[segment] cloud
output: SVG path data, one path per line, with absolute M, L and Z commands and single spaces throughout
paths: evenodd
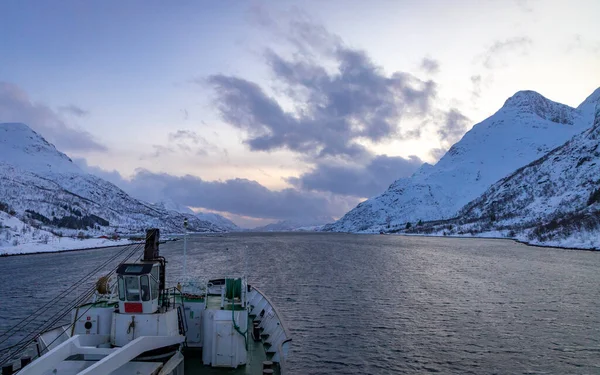
M 420 67 L 422 70 L 430 74 L 434 74 L 438 72 L 439 72 L 440 66 L 439 61 L 436 60 L 431 58 L 425 57 L 422 61 Z
M 473 98 L 480 98 L 482 89 L 482 76 L 480 75 L 474 75 L 469 79 L 471 79 L 472 87 L 472 91 L 471 93 Z
M 449 149 L 443 148 L 434 148 L 429 151 L 429 155 L 437 162 L 438 161 L 445 155 L 448 150 Z
M 445 114 L 444 125 L 438 129 L 438 133 L 442 141 L 447 144 L 452 145 L 458 141 L 465 133 L 470 122 L 471 121 L 458 110 L 455 108 L 453 108 Z
M 435 163 L 442 158 L 454 144 L 461 140 L 463 136 L 469 128 L 471 120 L 463 114 L 457 108 L 453 108 L 448 111 L 439 114 L 437 121 L 440 121 L 441 126 L 439 126 L 437 131 L 440 141 L 440 147 L 430 149 L 428 153 Z
M 174 153 L 175 151 L 172 147 L 161 145 L 152 145 L 152 147 L 154 151 L 150 153 L 143 154 L 140 156 L 140 160 L 143 160 L 156 158 L 168 155 Z
M 346 211 L 337 205 L 334 197 L 329 198 L 325 195 L 299 191 L 294 189 L 286 189 L 279 191 L 272 191 L 255 181 L 237 178 L 224 181 L 205 181 L 197 177 L 189 176 L 178 177 L 165 174 L 157 174 L 146 171 L 139 171 L 132 181 L 133 193 L 150 197 L 157 192 L 147 192 L 150 186 L 163 187 L 158 193 L 168 195 L 177 202 L 190 206 L 228 212 L 246 216 L 277 219 L 329 217 L 342 215 Z
M 179 150 L 190 153 L 194 153 L 201 156 L 206 156 L 210 153 L 218 153 L 223 151 L 214 144 L 210 142 L 192 130 L 178 130 L 175 132 L 169 133 L 168 138 L 170 143 L 175 145 Z
M 571 37 L 570 41 L 567 45 L 565 51 L 567 53 L 571 53 L 575 51 L 581 50 L 595 54 L 600 54 L 600 42 L 594 42 L 584 38 L 580 34 L 576 34 Z
M 422 160 L 415 156 L 407 158 L 378 155 L 365 165 L 360 165 L 349 163 L 321 163 L 313 170 L 298 177 L 289 178 L 288 182 L 300 189 L 326 192 L 362 198 L 369 197 L 379 194 L 386 190 L 390 184 L 399 178 L 410 176 L 423 164 Z
M 355 158 L 367 158 L 371 154 L 359 141 L 368 140 L 376 144 L 392 137 L 401 138 L 403 134 L 412 134 L 401 131 L 401 120 L 405 117 L 426 117 L 429 113 L 436 94 L 436 84 L 432 80 L 424 81 L 406 72 L 387 74 L 369 58 L 365 52 L 345 46 L 339 38 L 328 33 L 323 27 L 301 18 L 291 22 L 288 38 L 297 52 L 287 59 L 272 50 L 266 50 L 264 56 L 275 82 L 285 94 L 284 100 L 291 102 L 293 109 L 285 110 L 277 99 L 269 95 L 256 83 L 239 77 L 217 74 L 198 82 L 207 83 L 214 89 L 216 106 L 222 119 L 229 124 L 244 131 L 246 135 L 244 142 L 254 151 L 270 151 L 287 149 L 314 159 L 328 157 Z
M 42 104 L 32 102 L 27 93 L 15 85 L 5 82 L 0 82 L 0 122 L 18 122 L 25 123 L 33 129 L 38 132 L 51 142 L 59 149 L 65 151 L 105 151 L 106 147 L 96 141 L 92 135 L 86 131 L 78 128 L 69 124 L 57 113 L 48 107 Z
M 528 37 L 520 36 L 522 37 L 515 37 L 500 41 L 501 40 L 496 41 L 481 55 L 483 66 L 488 69 L 492 69 L 500 66 L 504 66 L 507 64 L 505 60 L 507 55 L 514 52 L 519 53 L 522 55 L 527 54 L 529 48 L 533 45 L 533 41 Z
M 109 171 L 96 166 L 90 166 L 85 158 L 72 158 L 73 163 L 75 164 L 85 172 L 93 175 L 112 183 L 117 186 L 121 188 L 128 183 L 127 182 L 118 171 L 115 170 Z
M 255 181 L 238 178 L 222 181 L 206 181 L 198 177 L 187 175 L 181 177 L 163 173 L 154 173 L 140 168 L 130 179 L 125 179 L 115 171 L 106 171 L 94 166 L 88 166 L 85 160 L 78 158 L 75 162 L 85 171 L 106 179 L 118 186 L 136 198 L 151 202 L 157 202 L 168 198 L 179 204 L 191 207 L 195 207 L 249 217 L 281 220 L 290 219 L 310 219 L 339 217 L 357 204 L 360 200 L 350 197 L 337 197 L 333 195 L 316 192 L 299 191 L 291 188 L 275 191 L 269 189 Z
M 206 142 L 206 140 L 200 136 L 195 132 L 190 130 L 178 130 L 175 132 L 169 133 L 168 137 L 170 141 L 186 141 L 188 140 L 195 144 L 197 144 L 201 142 Z
M 79 107 L 75 105 L 72 104 L 67 106 L 62 106 L 58 108 L 58 111 L 64 113 L 78 117 L 84 117 L 88 116 L 90 112 Z
M 227 158 L 227 152 L 225 149 L 221 149 L 192 130 L 178 130 L 168 134 L 166 145 L 152 145 L 153 151 L 142 155 L 139 160 L 152 159 L 172 154 L 181 153 L 189 154 L 197 156 L 207 156 L 210 154 L 222 154 Z
M 255 24 L 261 27 L 277 40 L 289 45 L 298 52 L 296 53 L 306 58 L 314 58 L 320 55 L 327 55 L 333 53 L 336 47 L 342 44 L 342 39 L 337 35 L 331 33 L 322 25 L 316 22 L 308 13 L 297 7 L 293 7 L 287 12 L 280 12 L 274 17 L 271 16 L 270 10 L 260 4 L 256 4 L 250 8 L 251 17 Z
M 524 12 L 529 13 L 533 13 L 532 0 L 514 0 L 518 7 Z

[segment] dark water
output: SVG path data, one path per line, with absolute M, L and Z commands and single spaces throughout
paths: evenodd
M 248 270 L 249 281 L 262 289 L 277 306 L 293 336 L 292 350 L 288 362 L 290 374 L 384 374 L 437 372 L 447 374 L 600 374 L 600 253 L 527 247 L 507 241 L 491 240 L 324 234 L 236 234 L 223 237 L 195 237 L 189 241 L 188 272 L 207 276 L 234 275 Z M 36 299 L 46 300 L 57 294 L 117 251 L 105 250 L 0 258 L 0 332 L 34 309 Z M 182 241 L 161 245 L 161 251 L 169 260 L 170 280 L 176 280 L 181 271 Z

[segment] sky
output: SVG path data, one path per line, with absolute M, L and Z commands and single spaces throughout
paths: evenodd
M 364 199 L 380 194 L 396 179 L 410 176 L 424 163 L 434 164 L 470 128 L 495 112 L 518 90 L 535 90 L 550 99 L 575 107 L 600 85 L 600 2 L 539 0 L 435 1 L 340 0 L 318 1 L 85 1 L 8 1 L 0 2 L 0 122 L 25 122 L 72 158 L 82 169 L 111 181 L 135 197 L 152 202 L 169 200 L 199 211 L 220 213 L 246 228 L 283 220 L 325 222 L 337 219 Z

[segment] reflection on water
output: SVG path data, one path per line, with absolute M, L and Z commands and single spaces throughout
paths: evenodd
M 498 373 L 600 373 L 600 303 L 598 299 L 600 284 L 599 253 L 526 247 L 509 241 L 487 240 L 329 234 L 231 234 L 224 237 L 192 237 L 188 242 L 188 273 L 208 277 L 247 273 L 250 282 L 260 287 L 278 307 L 294 339 L 288 365 L 291 374 L 378 374 L 432 372 L 465 374 Z M 47 301 L 119 250 L 105 250 L 0 258 L 0 302 L 0 328 L 4 330 L 36 308 L 37 301 Z M 161 250 L 168 260 L 168 280 L 174 283 L 180 278 L 182 270 L 182 241 L 161 245 Z

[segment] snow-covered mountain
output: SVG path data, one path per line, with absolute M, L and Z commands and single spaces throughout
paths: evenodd
M 324 224 L 331 220 L 320 220 L 306 220 L 300 221 L 288 220 L 284 220 L 262 226 L 252 229 L 252 231 L 259 232 L 279 232 L 302 231 L 317 231 L 321 229 Z
M 225 229 L 228 231 L 241 231 L 241 228 L 234 223 L 230 220 L 221 215 L 215 213 L 205 212 L 200 212 L 195 215 L 199 218 L 204 221 L 212 222 L 213 223 L 221 228 Z
M 183 218 L 188 217 L 190 230 L 205 232 L 217 232 L 225 230 L 212 223 L 201 219 L 192 214 L 183 214 L 134 199 L 116 186 L 102 179 L 84 172 L 67 157 L 26 125 L 18 123 L 2 123 L 0 127 L 0 208 L 17 216 L 23 221 L 66 233 L 72 233 L 82 230 L 92 234 L 114 232 L 138 232 L 150 227 L 157 227 L 170 232 L 183 230 Z
M 203 221 L 212 223 L 223 230 L 230 231 L 240 231 L 241 229 L 234 223 L 230 220 L 221 215 L 215 213 L 205 212 L 194 213 L 189 207 L 183 205 L 176 202 L 171 199 L 164 199 L 160 201 L 155 203 L 154 202 L 154 206 L 164 209 L 181 213 L 186 214 L 193 214 L 199 219 Z
M 593 111 L 589 105 L 599 93 L 599 88 L 578 109 L 554 102 L 533 91 L 521 91 L 509 98 L 498 112 L 475 126 L 434 165 L 424 164 L 413 176 L 397 180 L 382 194 L 360 204 L 335 223 L 325 226 L 324 231 L 374 232 L 391 227 L 399 227 L 409 222 L 454 218 L 463 206 L 480 195 L 495 182 L 517 169 L 539 158 L 590 126 Z
M 194 212 L 188 207 L 175 202 L 171 199 L 164 199 L 160 201 L 153 204 L 155 205 L 153 206 L 170 211 L 173 211 L 185 214 L 194 214 Z
M 582 112 L 595 115 L 589 124 L 591 128 L 583 132 L 541 158 L 516 171 L 493 185 L 478 198 L 467 205 L 460 211 L 459 220 L 463 223 L 462 227 L 479 232 L 489 230 L 510 232 L 510 237 L 522 238 L 530 242 L 580 247 L 600 247 L 600 89 L 578 108 Z

